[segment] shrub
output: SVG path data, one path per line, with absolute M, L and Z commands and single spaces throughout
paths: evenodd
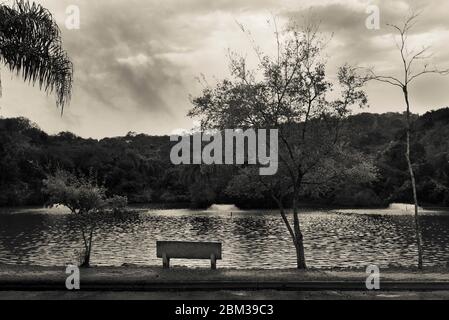
M 114 214 L 125 212 L 128 204 L 128 200 L 126 196 L 120 196 L 116 195 L 106 200 L 106 205 L 107 209 L 111 210 Z
M 93 235 L 96 225 L 97 217 L 94 213 L 100 213 L 106 210 L 110 210 L 115 213 L 125 211 L 127 204 L 127 197 L 115 196 L 111 198 L 106 198 L 106 189 L 102 186 L 97 184 L 95 176 L 92 173 L 88 176 L 81 175 L 77 176 L 69 172 L 59 169 L 53 174 L 48 176 L 43 182 L 43 192 L 49 196 L 48 205 L 53 206 L 53 205 L 62 204 L 69 208 L 71 212 L 79 216 L 79 221 L 84 244 L 84 255 L 81 260 L 80 265 L 84 267 L 88 267 L 90 263 L 90 259 Z
M 87 214 L 93 211 L 99 211 L 105 204 L 106 192 L 105 188 L 97 185 L 97 184 L 92 176 L 88 177 L 83 176 L 79 177 L 69 172 L 59 169 L 52 175 L 48 175 L 46 179 L 43 182 L 43 192 L 49 196 L 48 205 L 53 206 L 51 205 L 61 204 L 69 208 L 74 214 Z

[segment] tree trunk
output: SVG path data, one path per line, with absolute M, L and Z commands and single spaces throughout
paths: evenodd
M 82 268 L 89 268 L 90 266 L 90 252 L 88 251 L 87 250 L 84 254 L 83 261 L 81 265 L 79 266 Z
M 421 269 L 423 268 L 423 260 L 422 237 L 421 228 L 420 224 L 419 215 L 419 207 L 416 187 L 416 183 L 415 176 L 410 156 L 410 144 L 411 128 L 410 111 L 410 107 L 407 86 L 403 90 L 407 108 L 406 117 L 407 115 L 406 153 L 406 159 L 407 161 L 412 188 L 414 201 L 414 209 L 415 235 L 417 243 L 418 255 L 418 268 Z
M 411 131 L 407 130 L 407 148 L 406 155 L 412 187 L 413 192 L 414 204 L 414 209 L 415 235 L 417 243 L 418 255 L 418 268 L 421 269 L 423 268 L 423 257 L 422 242 L 422 238 L 420 222 L 419 217 L 418 202 L 415 177 L 410 157 L 410 132 Z
M 297 236 L 296 242 L 295 244 L 297 259 L 297 269 L 305 270 L 307 267 L 305 259 L 305 255 L 303 241 L 303 237 L 301 232 L 300 230 L 299 237 Z
M 299 269 L 303 269 L 303 270 L 307 268 L 306 264 L 304 248 L 303 239 L 303 235 L 301 231 L 299 219 L 298 215 L 297 200 L 296 191 L 293 198 L 293 208 L 294 226 L 295 240 L 295 244 L 297 259 L 297 268 Z
M 90 259 L 91 255 L 92 243 L 93 233 L 94 229 L 92 228 L 90 231 L 89 237 L 87 239 L 85 232 L 83 228 L 82 232 L 84 244 L 85 249 L 82 263 L 81 263 L 80 267 L 86 268 L 90 267 Z
M 306 269 L 305 257 L 304 250 L 303 241 L 303 237 L 300 228 L 298 216 L 298 212 L 296 206 L 296 199 L 293 203 L 294 211 L 294 228 L 292 228 L 286 214 L 283 206 L 282 199 L 278 199 L 272 195 L 273 199 L 277 202 L 279 208 L 280 214 L 288 230 L 294 244 L 296 253 L 297 261 L 297 269 Z

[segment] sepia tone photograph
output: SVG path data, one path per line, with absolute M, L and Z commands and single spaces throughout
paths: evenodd
M 7 0 L 0 3 L 0 300 L 116 300 L 175 301 L 162 311 L 173 319 L 222 316 L 281 317 L 281 308 L 275 300 L 449 300 L 449 78 L 449 2 L 440 0 L 227 0 L 217 1 L 195 0 Z

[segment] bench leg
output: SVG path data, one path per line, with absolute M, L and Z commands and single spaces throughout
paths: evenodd
M 214 270 L 216 269 L 216 258 L 214 254 L 211 254 L 210 261 L 211 259 L 211 269 Z
M 170 259 L 168 258 L 166 254 L 163 254 L 163 267 L 164 269 L 168 269 L 169 267 L 169 263 Z

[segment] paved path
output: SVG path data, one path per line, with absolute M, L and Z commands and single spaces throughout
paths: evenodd
M 130 266 L 126 267 L 95 267 L 87 269 L 80 269 L 81 290 L 86 291 L 155 291 L 180 290 L 184 291 L 229 290 L 237 291 L 256 290 L 305 291 L 366 291 L 365 283 L 367 276 L 365 270 L 311 270 L 303 271 L 294 269 L 272 270 L 251 270 L 221 269 L 217 270 L 182 268 L 163 269 L 159 267 L 141 267 Z M 49 267 L 0 265 L 0 291 L 42 291 L 46 290 L 59 291 L 65 290 L 65 282 L 68 275 L 65 267 Z M 448 269 L 427 269 L 423 271 L 398 269 L 380 270 L 380 286 L 383 292 L 406 291 L 449 291 L 449 274 Z
M 449 300 L 449 291 L 402 292 L 376 292 L 344 291 L 283 291 L 262 290 L 258 291 L 193 291 L 171 292 L 132 292 L 128 291 L 120 292 L 105 292 L 91 291 L 87 292 L 51 291 L 38 291 L 34 292 L 12 291 L 0 291 L 0 300 L 108 300 L 324 300 L 328 299 L 335 300 L 344 300 L 349 299 L 354 300 L 393 300 L 397 299 L 414 300 L 424 300 L 428 299 L 445 300 Z

